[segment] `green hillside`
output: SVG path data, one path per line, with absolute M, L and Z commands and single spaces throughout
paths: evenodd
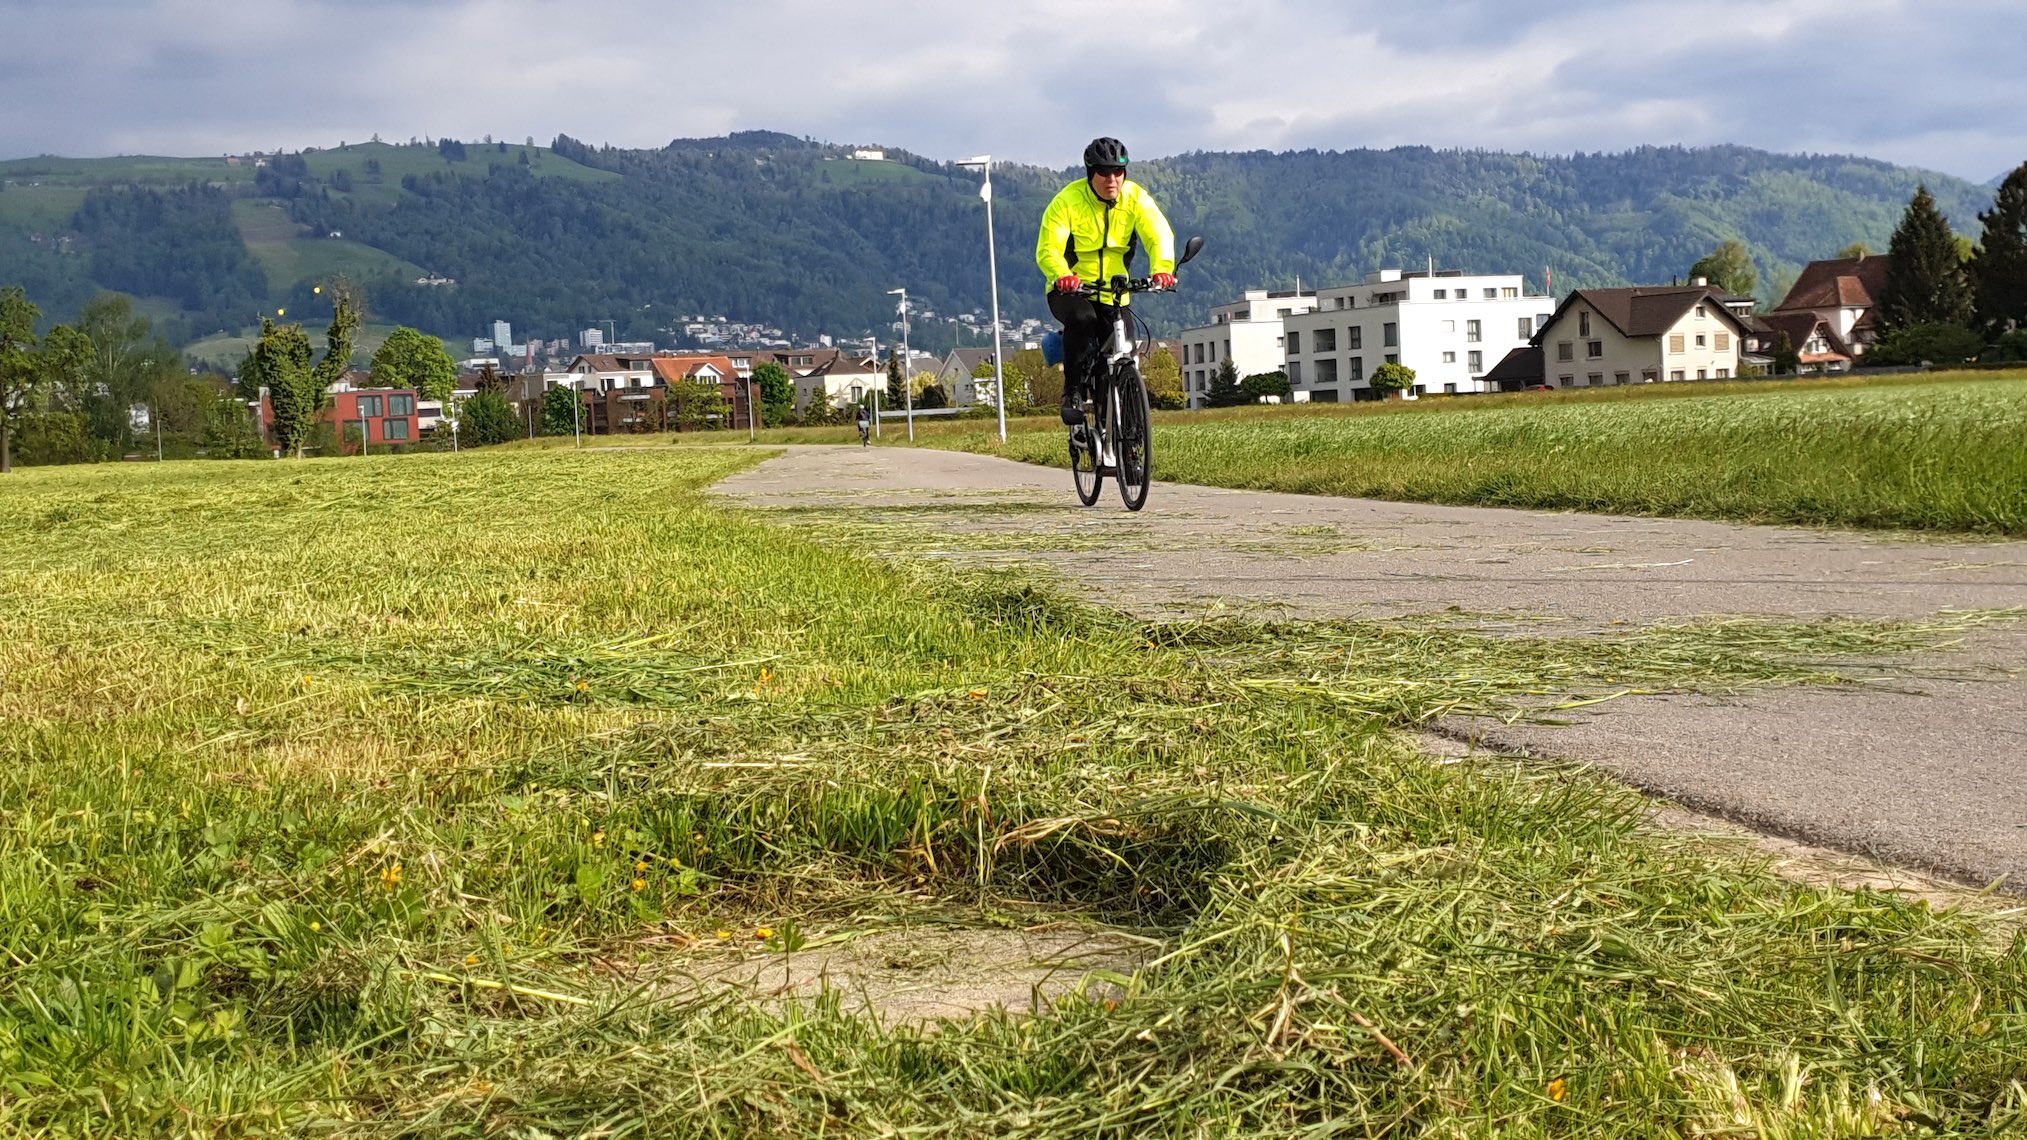
M 866 333 L 891 319 L 886 289 L 905 284 L 919 304 L 950 314 L 988 305 L 975 174 L 890 148 L 887 162 L 852 161 L 849 149 L 764 131 L 641 150 L 594 148 L 562 135 L 548 148 L 501 142 L 363 143 L 231 163 L 219 158 L 20 159 L 0 164 L 0 278 L 24 283 L 56 320 L 103 287 L 129 291 L 172 314 L 169 331 L 183 340 L 248 329 L 256 313 L 279 306 L 314 317 L 313 284 L 341 272 L 364 286 L 374 318 L 465 337 L 502 318 L 529 335 L 558 336 L 610 318 L 621 337 L 667 339 L 682 315 L 703 311 L 782 325 L 801 335 Z M 1972 231 L 1991 188 L 1859 157 L 1778 155 L 1734 146 L 1553 157 L 1407 147 L 1383 151 L 1194 153 L 1137 165 L 1135 175 L 1160 197 L 1179 231 L 1206 235 L 1209 250 L 1188 276 L 1189 296 L 1161 307 L 1182 316 L 1245 287 L 1341 282 L 1385 265 L 1525 273 L 1538 289 L 1552 267 L 1558 289 L 1673 278 L 1724 239 L 1741 238 L 1755 251 L 1765 294 L 1776 294 L 1805 263 L 1859 240 L 1881 249 L 1914 186 L 1925 181 L 1960 231 Z M 1003 308 L 1015 317 L 1041 315 L 1041 283 L 1029 253 L 1042 205 L 1075 172 L 1008 165 L 995 172 Z M 425 272 L 457 279 L 455 287 L 417 287 Z

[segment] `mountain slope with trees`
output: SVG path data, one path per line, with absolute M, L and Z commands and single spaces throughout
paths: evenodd
M 751 132 L 645 150 L 595 148 L 564 136 L 548 147 L 448 140 L 362 144 L 277 157 L 250 176 L 238 168 L 181 189 L 168 165 L 38 159 L 0 165 L 0 279 L 27 283 L 53 319 L 64 319 L 101 286 L 137 292 L 170 329 L 190 337 L 246 323 L 260 304 L 317 312 L 309 281 L 270 286 L 221 228 L 220 201 L 253 197 L 283 204 L 305 243 L 336 235 L 457 280 L 457 286 L 422 286 L 391 273 L 361 281 L 371 317 L 453 337 L 482 334 L 490 319 L 509 319 L 525 335 L 560 336 L 610 318 L 619 337 L 667 340 L 682 316 L 699 312 L 845 336 L 884 327 L 893 317 L 885 290 L 904 283 L 917 304 L 945 313 L 987 308 L 982 214 L 973 173 L 889 148 L 887 162 L 852 161 L 849 149 L 768 132 Z M 1207 252 L 1186 275 L 1187 298 L 1164 306 L 1180 316 L 1247 287 L 1337 283 L 1386 265 L 1526 273 L 1536 289 L 1552 268 L 1556 289 L 1677 278 L 1724 241 L 1743 241 L 1764 296 L 1777 297 L 1803 264 L 1859 241 L 1883 249 L 1916 185 L 1925 183 L 1954 228 L 1968 232 L 1994 199 L 1990 187 L 1857 157 L 1779 155 L 1740 147 L 1661 148 L 1559 157 L 1407 147 L 1382 151 L 1194 153 L 1135 165 L 1135 175 L 1161 199 L 1179 231 L 1206 235 Z M 1003 309 L 1014 317 L 1043 314 L 1030 248 L 1042 206 L 1075 171 L 1006 165 L 994 172 Z M 60 184 L 88 195 L 66 218 L 43 198 Z M 201 257 L 200 281 L 171 270 Z M 918 342 L 933 344 L 934 326 L 917 324 Z

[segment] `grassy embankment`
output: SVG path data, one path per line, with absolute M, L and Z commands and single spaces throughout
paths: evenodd
M 1960 374 L 1924 377 L 1626 388 L 1364 405 L 1262 407 L 1156 414 L 1156 473 L 1161 479 L 1228 487 L 1432 502 L 2008 536 L 2027 535 L 2027 377 Z M 989 423 L 973 420 L 918 425 L 919 442 L 1063 466 L 1062 428 L 1051 417 L 1016 420 L 1003 447 Z M 763 442 L 857 442 L 853 428 L 762 432 Z M 882 444 L 893 446 L 904 436 L 891 422 Z M 726 442 L 727 436 L 692 435 L 679 442 Z
M 1637 798 L 1589 774 L 1431 763 L 1396 730 L 1432 716 L 1632 688 L 1724 688 L 1822 678 L 1800 660 L 1907 647 L 1925 634 L 1885 625 L 1671 628 L 1586 644 L 1482 638 L 1427 624 L 1141 626 L 1010 583 L 869 560 L 703 502 L 695 491 L 749 458 L 667 447 L 650 453 L 433 455 L 370 460 L 45 469 L 10 476 L 0 503 L 0 1134 L 15 1135 L 1030 1135 L 1748 1135 L 1798 1137 L 1997 1133 L 2027 1125 L 2027 938 L 1969 915 L 1774 880 L 1728 849 L 1642 830 Z M 923 1032 L 848 1013 L 838 999 L 786 1006 L 697 991 L 682 970 L 864 932 L 1044 925 L 1123 927 L 1157 956 L 1116 1000 L 1071 1000 L 1043 1016 L 986 1015 Z

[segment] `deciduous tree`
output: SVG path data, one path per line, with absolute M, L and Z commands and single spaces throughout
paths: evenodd
M 1380 364 L 1373 372 L 1369 381 L 1370 387 L 1389 397 L 1409 389 L 1413 386 L 1416 376 L 1415 370 L 1405 365 L 1393 362 Z
M 456 364 L 440 339 L 406 326 L 396 329 L 373 355 L 370 366 L 373 383 L 390 388 L 414 388 L 424 400 L 439 401 L 447 397 L 455 387 L 457 376 Z
M 1249 375 L 1240 384 L 1241 389 L 1253 402 L 1261 402 L 1267 397 L 1277 397 L 1284 401 L 1290 398 L 1293 389 L 1285 372 L 1278 371 Z
M 760 364 L 753 369 L 752 380 L 759 389 L 763 426 L 787 425 L 794 416 L 796 394 L 793 376 L 779 364 L 769 361 Z
M 2001 183 L 1992 209 L 1979 215 L 1984 230 L 1977 252 L 1969 265 L 1969 274 L 1974 287 L 1976 319 L 1988 336 L 1997 336 L 2017 327 L 2027 327 L 2027 163 L 2023 163 Z
M 1690 277 L 1703 277 L 1714 287 L 1736 296 L 1752 296 L 1758 287 L 1758 276 L 1748 247 L 1741 241 L 1733 239 L 1724 242 L 1693 265 L 1690 270 Z
M 11 437 L 26 415 L 43 383 L 43 369 L 34 352 L 39 342 L 35 332 L 35 324 L 41 314 L 39 308 L 29 301 L 23 288 L 11 285 L 0 290 L 0 474 L 12 470 Z
M 566 386 L 557 386 L 547 390 L 542 397 L 539 430 L 546 435 L 570 435 L 579 431 L 581 412 L 576 391 Z
M 1143 379 L 1148 390 L 1151 407 L 1163 410 L 1176 410 L 1186 406 L 1187 398 L 1184 390 L 1180 366 L 1173 354 L 1165 347 L 1159 347 L 1149 356 L 1143 368 Z
M 1930 324 L 1968 325 L 1973 316 L 1973 298 L 1960 255 L 1958 241 L 1925 185 L 1912 198 L 1893 236 L 1889 251 L 1891 259 L 1877 307 L 1877 320 L 1883 336 L 1895 330 Z
M 521 434 L 521 425 L 511 403 L 498 390 L 477 392 L 464 401 L 459 411 L 461 435 L 474 446 L 481 446 L 502 443 L 518 438 Z

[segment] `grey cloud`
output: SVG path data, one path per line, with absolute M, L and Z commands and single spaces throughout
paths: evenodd
M 2010 0 L 1702 0 L 1693 10 L 1658 0 L 1580 0 L 1523 8 L 1493 0 L 1315 3 L 1304 0 L 1149 0 L 1101 13 L 1082 0 L 889 1 L 767 0 L 712 6 L 616 0 L 19 0 L 6 6 L 11 58 L 0 79 L 0 153 L 201 152 L 413 135 L 574 137 L 651 147 L 675 137 L 763 127 L 844 142 L 876 142 L 945 157 L 981 151 L 1064 167 L 1092 134 L 1120 134 L 1142 155 L 1196 150 L 1408 144 L 1564 152 L 1652 144 L 1736 142 L 1778 150 L 1849 150 L 1982 179 L 2027 157 L 2026 83 L 2012 62 L 2027 55 L 2027 33 Z

